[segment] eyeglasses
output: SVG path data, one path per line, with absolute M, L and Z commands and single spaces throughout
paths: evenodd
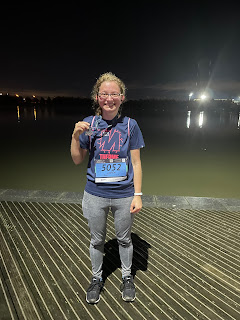
M 114 99 L 116 99 L 120 97 L 121 96 L 123 95 L 119 93 L 98 93 L 99 98 L 103 99 L 107 99 L 108 97 L 109 96 Z

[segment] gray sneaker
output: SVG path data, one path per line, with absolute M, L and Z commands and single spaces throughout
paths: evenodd
M 131 275 L 123 278 L 122 291 L 122 299 L 127 302 L 133 302 L 135 299 L 135 294 L 136 296 L 135 290 L 135 286 L 133 280 L 133 276 Z
M 86 299 L 87 303 L 91 304 L 95 304 L 99 302 L 100 298 L 100 294 L 102 290 L 104 285 L 102 280 L 98 278 L 94 277 L 93 277 L 90 285 L 88 289 L 87 290 Z

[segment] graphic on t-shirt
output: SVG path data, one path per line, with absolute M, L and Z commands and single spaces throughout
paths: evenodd
M 101 138 L 97 140 L 97 142 L 99 145 L 99 150 L 105 153 L 116 152 L 116 153 L 120 152 L 120 149 L 122 145 L 123 141 L 122 136 L 120 131 L 116 129 L 112 129 L 107 136 L 104 131 L 103 133 L 102 131 Z

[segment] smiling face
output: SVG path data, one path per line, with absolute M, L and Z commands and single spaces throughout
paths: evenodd
M 124 99 L 124 98 L 123 94 L 116 98 L 111 97 L 109 94 L 113 94 L 115 93 L 119 94 L 121 93 L 119 85 L 114 81 L 104 81 L 99 88 L 99 92 L 97 93 L 106 93 L 107 95 L 108 93 L 107 98 L 103 98 L 99 96 L 96 97 L 98 103 L 102 110 L 102 117 L 107 120 L 112 120 L 117 114 L 120 106 Z

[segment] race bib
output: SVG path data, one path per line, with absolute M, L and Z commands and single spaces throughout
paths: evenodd
M 127 179 L 128 165 L 128 163 L 127 158 L 122 158 L 118 159 L 113 159 L 95 160 L 95 182 L 98 183 L 113 182 L 122 181 L 126 179 Z

